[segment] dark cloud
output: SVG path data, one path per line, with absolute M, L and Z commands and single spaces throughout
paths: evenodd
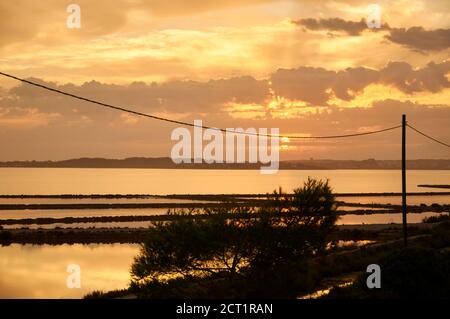
M 311 67 L 301 67 L 294 69 L 280 69 L 273 73 L 266 79 L 259 80 L 249 76 L 212 80 L 204 82 L 194 81 L 171 81 L 160 83 L 133 82 L 129 85 L 108 84 L 92 81 L 79 85 L 70 83 L 61 85 L 32 78 L 32 81 L 88 98 L 146 113 L 175 113 L 188 115 L 195 114 L 222 114 L 228 103 L 265 105 L 272 89 L 276 95 L 290 99 L 302 101 L 313 106 L 327 106 L 332 97 L 347 101 L 352 100 L 370 84 L 382 84 L 394 87 L 407 94 L 418 92 L 428 92 L 435 93 L 450 87 L 446 74 L 450 71 L 450 61 L 439 63 L 430 63 L 422 68 L 415 69 L 406 62 L 392 62 L 380 70 L 376 70 L 363 67 L 349 68 L 337 71 Z M 117 120 L 120 114 L 114 111 L 100 110 L 98 106 L 93 105 L 25 84 L 21 84 L 9 90 L 4 90 L 0 97 L 0 108 L 14 108 L 35 109 L 44 114 L 61 114 L 61 121 L 89 121 L 112 122 Z
M 292 22 L 307 29 L 316 31 L 319 30 L 323 30 L 340 32 L 344 32 L 352 36 L 358 36 L 364 31 L 369 29 L 367 26 L 365 19 L 362 19 L 358 22 L 350 21 L 339 18 L 318 19 L 310 18 L 295 20 Z M 372 29 L 375 30 L 385 29 L 389 27 L 387 25 L 383 25 L 381 29 Z
M 384 30 L 389 33 L 384 37 L 393 43 L 400 44 L 412 49 L 422 51 L 435 51 L 448 49 L 450 46 L 450 29 L 445 29 L 427 30 L 420 26 L 411 27 L 407 29 L 403 28 L 392 28 L 387 24 L 383 24 L 381 28 L 370 29 L 368 28 L 364 19 L 362 19 L 358 22 L 346 20 L 339 18 L 332 18 L 322 19 L 308 18 L 292 21 L 296 24 L 305 28 L 306 29 L 315 31 L 320 30 L 343 32 L 351 36 L 360 36 L 365 30 L 376 31 Z
M 368 85 L 377 81 L 379 77 L 379 73 L 375 70 L 370 69 L 362 67 L 355 68 L 349 68 L 343 71 L 338 71 L 332 88 L 334 93 L 337 98 L 348 101 L 352 99 Z
M 390 62 L 384 69 L 380 70 L 380 82 L 393 86 L 408 94 L 425 91 L 436 93 L 442 90 L 442 89 L 450 87 L 450 83 L 446 76 L 446 74 L 450 72 L 450 61 L 446 61 L 438 64 L 431 62 L 424 67 L 416 70 L 412 68 L 412 66 L 404 62 Z
M 343 100 L 351 100 L 368 85 L 375 83 L 379 83 L 389 85 L 397 88 L 403 92 L 410 94 L 416 92 L 438 92 L 446 88 L 450 87 L 450 83 L 445 75 L 450 71 L 450 60 L 439 64 L 434 63 L 430 63 L 424 67 L 416 70 L 410 65 L 404 62 L 391 62 L 384 68 L 380 70 L 374 70 L 363 67 L 353 68 L 348 68 L 338 72 L 326 70 L 322 68 L 306 67 L 302 67 L 295 69 L 280 69 L 274 73 L 271 77 L 273 88 L 278 95 L 307 102 L 312 105 L 326 105 L 332 94 Z
M 422 27 L 416 27 L 418 26 L 406 29 L 402 28 L 392 28 L 386 38 L 392 42 L 406 46 L 412 49 L 424 51 L 431 51 L 444 50 L 450 48 L 450 29 L 446 29 L 426 30 Z
M 283 96 L 292 99 L 302 100 L 311 104 L 320 105 L 326 104 L 331 94 L 326 90 L 330 88 L 335 80 L 336 72 L 326 70 L 322 68 L 305 67 L 301 67 L 296 69 L 278 69 L 271 77 L 272 87 L 277 95 Z
M 224 104 L 229 102 L 246 103 L 261 103 L 267 98 L 269 91 L 267 80 L 257 80 L 249 76 L 244 76 L 226 79 L 212 80 L 206 82 L 188 81 L 172 81 L 161 83 L 151 83 L 135 82 L 129 85 L 122 85 L 106 84 L 95 81 L 87 82 L 81 85 L 48 83 L 38 79 L 29 79 L 35 82 L 78 95 L 114 105 L 133 108 L 135 110 L 148 113 L 157 112 L 187 113 L 198 112 L 214 113 L 221 110 Z M 66 97 L 25 84 L 20 84 L 12 89 L 0 99 L 0 107 L 35 107 L 44 112 L 57 112 L 70 119 L 85 115 L 100 120 L 110 120 L 118 114 L 111 112 L 99 112 L 97 107 L 78 100 Z

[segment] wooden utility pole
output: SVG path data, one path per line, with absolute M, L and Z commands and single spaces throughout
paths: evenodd
M 407 244 L 407 215 L 406 192 L 406 138 L 406 116 L 404 113 L 402 116 L 402 211 L 403 233 L 404 245 L 406 248 Z

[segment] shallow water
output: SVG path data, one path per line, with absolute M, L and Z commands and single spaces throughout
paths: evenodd
M 256 170 L 171 170 L 149 169 L 58 169 L 36 168 L 0 168 L 0 194 L 184 194 L 267 193 L 280 186 L 287 192 L 302 185 L 303 181 L 309 176 L 317 178 L 329 178 L 335 192 L 401 192 L 401 171 L 361 170 L 280 171 L 274 175 L 262 175 Z M 139 245 L 128 244 L 50 245 L 13 245 L 0 247 L 0 298 L 79 298 L 94 290 L 113 290 L 127 287 L 129 280 L 129 270 L 134 256 L 138 255 Z M 109 209 L 105 210 L 42 210 L 0 211 L 0 219 L 14 218 L 111 216 L 130 215 L 149 215 L 164 214 L 168 209 Z M 437 190 L 418 188 L 417 184 L 448 184 L 450 180 L 450 171 L 407 171 L 408 192 L 441 191 Z M 69 199 L 0 199 L 0 203 L 19 203 L 142 202 L 161 202 L 155 199 Z M 374 215 L 343 215 L 337 224 L 397 223 L 401 221 L 401 214 L 376 214 Z M 99 223 L 53 224 L 49 227 L 147 227 L 149 222 L 123 222 L 119 223 Z M 69 274 L 66 270 L 68 264 L 79 264 L 81 268 L 81 289 L 69 289 L 65 283 Z M 361 197 L 338 198 L 347 202 L 400 204 L 400 197 Z M 409 204 L 449 203 L 449 196 L 411 196 L 407 199 Z M 408 214 L 409 223 L 419 222 L 426 216 L 436 215 L 436 213 Z M 46 225 L 25 225 L 30 228 L 47 227 Z M 162 202 L 170 202 L 166 198 Z
M 0 168 L 0 194 L 185 194 L 266 193 L 281 187 L 288 192 L 301 185 L 309 177 L 324 179 L 328 178 L 335 192 L 401 192 L 401 170 L 281 170 L 277 173 L 272 175 L 263 175 L 257 170 L 236 170 L 150 169 L 105 169 L 57 168 Z M 411 192 L 424 191 L 438 191 L 437 189 L 419 188 L 417 184 L 449 184 L 450 178 L 450 170 L 408 170 L 407 175 L 407 191 Z
M 25 245 L 14 244 L 4 247 L 0 247 L 0 298 L 79 298 L 94 290 L 110 290 L 127 288 L 129 281 L 129 270 L 134 257 L 139 253 L 139 245 L 133 244 L 95 244 L 83 245 L 79 244 L 69 245 Z M 81 272 L 81 288 L 68 289 L 66 281 L 70 273 L 66 271 L 69 264 L 79 264 Z
M 56 227 L 63 228 L 118 228 L 147 228 L 151 225 L 151 221 L 131 221 L 129 222 L 98 222 L 76 223 L 66 224 L 62 223 L 46 224 L 21 224 L 3 225 L 3 229 L 15 229 L 25 227 L 31 229 L 51 229 Z M 398 213 L 399 214 L 377 214 L 363 215 L 349 214 L 340 216 L 337 222 L 338 225 L 376 224 L 381 224 L 402 223 L 402 214 Z M 428 212 L 422 213 L 411 213 L 407 215 L 407 223 L 420 223 L 425 217 L 436 216 L 440 215 L 442 213 Z

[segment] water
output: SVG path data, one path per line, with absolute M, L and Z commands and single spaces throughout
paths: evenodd
M 53 218 L 76 217 L 88 217 L 111 216 L 124 216 L 143 215 L 147 216 L 167 214 L 168 208 L 146 209 L 123 209 L 119 208 L 117 209 L 102 209 L 62 210 L 8 210 L 0 211 L 0 219 L 11 219 L 34 218 Z
M 392 204 L 399 205 L 403 202 L 401 196 L 363 196 L 341 197 L 338 196 L 337 199 L 348 203 L 352 203 L 373 204 L 373 203 L 380 204 Z M 431 196 L 421 195 L 414 196 L 407 196 L 407 205 L 418 205 L 422 204 L 431 205 L 434 203 L 443 204 L 450 204 L 450 195 L 435 195 Z
M 335 192 L 345 193 L 382 192 L 401 192 L 401 175 L 399 171 L 387 170 L 316 170 L 280 171 L 274 175 L 261 175 L 258 170 L 174 170 L 152 169 L 92 169 L 0 168 L 0 194 L 180 194 L 268 193 L 281 186 L 287 192 L 301 185 L 308 176 L 318 178 L 328 178 Z M 124 244 L 56 245 L 13 245 L 0 247 L 0 298 L 79 298 L 94 290 L 110 290 L 126 288 L 129 282 L 129 270 L 134 257 L 138 254 L 139 245 Z M 0 219 L 7 218 L 19 219 L 24 218 L 51 217 L 58 218 L 65 217 L 139 215 L 150 215 L 166 213 L 167 209 L 110 209 L 106 210 L 42 210 L 0 211 Z M 408 171 L 407 188 L 409 192 L 430 191 L 441 191 L 430 189 L 418 188 L 417 184 L 450 184 L 450 171 Z M 170 199 L 144 199 L 0 199 L 0 203 L 50 203 L 139 202 L 170 202 Z M 341 217 L 338 224 L 384 223 L 399 222 L 402 214 L 377 214 L 375 215 L 348 215 Z M 66 267 L 70 263 L 80 264 L 82 273 L 82 287 L 78 289 L 68 289 L 66 285 L 67 276 Z M 147 227 L 149 222 L 126 222 L 124 223 L 100 223 L 54 224 L 49 226 L 72 227 Z M 400 197 L 359 197 L 338 198 L 347 202 L 400 204 Z M 409 204 L 449 203 L 449 196 L 412 196 L 408 198 Z M 410 222 L 417 222 L 433 213 L 409 214 Z M 45 225 L 25 225 L 30 228 L 49 227 Z M 176 202 L 186 202 L 177 198 Z
M 70 224 L 64 223 L 42 224 L 19 224 L 3 225 L 3 229 L 16 229 L 24 227 L 31 229 L 50 229 L 58 227 L 61 228 L 137 228 L 147 228 L 153 224 L 149 221 L 131 221 L 129 222 L 99 222 L 71 223 Z M 396 214 L 387 213 L 389 214 L 374 214 L 366 215 L 348 214 L 340 216 L 336 224 L 339 225 L 350 225 L 373 224 L 390 224 L 395 223 L 400 224 L 402 221 L 402 216 L 400 213 Z M 428 212 L 422 213 L 412 213 L 408 214 L 408 223 L 420 223 L 425 217 L 438 216 L 442 213 Z
M 401 172 L 397 170 L 280 170 L 277 174 L 269 175 L 260 174 L 260 170 L 196 170 L 188 169 L 184 170 L 170 169 L 90 169 L 68 168 L 0 168 L 0 194 L 192 194 L 267 193 L 281 186 L 286 191 L 290 191 L 294 188 L 301 186 L 308 176 L 323 179 L 328 178 L 335 192 L 401 192 Z M 417 184 L 450 184 L 450 170 L 409 170 L 407 174 L 407 188 L 408 192 L 425 191 L 433 191 L 433 189 L 418 188 Z
M 30 198 L 0 198 L 0 204 L 78 204 L 82 203 L 89 204 L 111 204 L 134 203 L 147 203 L 151 204 L 166 203 L 184 203 L 201 202 L 205 202 L 204 200 L 182 199 L 160 198 L 156 197 L 128 198 L 62 198 L 38 198 L 34 197 Z M 212 200 L 207 202 L 213 202 Z
M 402 224 L 402 214 L 393 214 L 389 213 L 387 214 L 379 214 L 361 215 L 349 214 L 341 216 L 340 217 L 336 224 L 341 225 L 380 224 L 391 224 L 393 223 L 398 224 Z M 408 224 L 411 223 L 420 223 L 424 218 L 433 216 L 437 216 L 441 215 L 440 213 L 430 212 L 426 212 L 422 213 L 409 213 L 407 217 Z
M 134 257 L 139 253 L 139 245 L 134 244 L 95 244 L 83 245 L 79 244 L 69 245 L 26 245 L 12 244 L 12 245 L 0 248 L 0 298 L 80 298 L 94 290 L 110 290 L 127 288 L 129 281 L 129 270 Z M 81 269 L 81 288 L 68 289 L 66 282 L 69 274 L 66 267 L 70 264 L 78 264 Z

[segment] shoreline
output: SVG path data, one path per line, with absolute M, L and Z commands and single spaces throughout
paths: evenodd
M 0 194 L 0 198 L 53 198 L 70 199 L 93 198 L 98 199 L 105 198 L 115 199 L 146 198 L 155 198 L 162 199 L 160 198 L 173 199 L 212 199 L 210 200 L 225 198 L 240 198 L 244 197 L 251 198 L 266 198 L 271 195 L 270 193 L 260 194 L 231 194 L 167 194 L 163 195 L 153 194 Z M 366 193 L 360 192 L 362 193 L 333 193 L 337 197 L 353 197 L 392 196 L 402 196 L 402 192 L 370 192 Z M 450 195 L 450 191 L 437 191 L 435 192 L 411 192 L 407 193 L 407 196 L 446 196 Z M 293 196 L 293 194 L 283 194 L 286 196 Z
M 51 217 L 23 218 L 17 218 L 0 219 L 0 226 L 5 225 L 39 225 L 62 224 L 85 223 L 97 223 L 120 222 L 143 222 L 147 221 L 151 222 L 168 221 L 183 218 L 191 218 L 195 219 L 202 218 L 207 218 L 209 214 L 196 214 L 183 216 L 165 213 L 167 214 L 149 215 L 131 215 L 109 216 L 97 216 L 75 217 L 63 217 L 59 218 Z M 387 214 L 398 214 L 402 212 L 401 205 L 378 205 L 379 206 L 385 206 L 389 209 L 367 209 L 345 210 L 339 210 L 335 213 L 339 216 L 350 215 L 364 215 Z M 408 206 L 408 214 L 418 214 L 431 212 L 434 213 L 445 213 L 450 212 L 450 205 L 439 205 L 437 206 L 429 205 L 423 206 Z M 361 204 L 362 207 L 369 207 L 378 208 L 377 205 L 365 204 Z M 258 216 L 256 212 L 251 215 L 254 216 Z M 230 214 L 230 216 L 239 217 L 234 214 Z M 225 206 L 223 204 L 218 206 L 219 207 Z M 348 206 L 356 206 L 356 204 Z
M 183 158 L 187 162 L 180 163 L 176 163 L 169 157 L 130 157 L 118 159 L 98 157 L 83 157 L 79 158 L 74 158 L 58 160 L 6 160 L 0 161 L 0 168 L 53 168 L 86 169 L 164 169 L 168 170 L 172 169 L 203 170 L 259 170 L 262 162 L 251 163 L 247 161 L 240 163 L 233 162 L 231 163 L 207 163 L 203 160 L 199 163 L 195 163 L 195 158 Z M 378 159 L 370 158 L 368 159 L 286 159 L 277 161 L 279 170 L 401 170 L 401 159 Z M 450 170 L 450 159 L 439 158 L 441 159 L 406 159 L 406 168 L 409 170 Z
M 37 245 L 48 244 L 52 245 L 71 244 L 104 244 L 121 243 L 140 244 L 148 237 L 148 228 L 136 228 L 118 227 L 116 228 L 72 228 L 50 229 L 16 229 L 0 230 L 0 246 L 6 246 L 10 244 L 30 244 Z M 332 239 L 358 240 L 371 239 L 375 239 L 384 231 L 391 236 L 395 233 L 399 234 L 403 225 L 396 223 L 392 224 L 365 224 L 343 225 L 337 225 Z M 415 229 L 416 231 L 423 232 L 433 228 L 438 223 L 410 223 L 407 227 L 411 230 Z M 6 239 L 5 233 L 9 234 Z
M 97 210 L 110 209 L 159 209 L 163 208 L 172 209 L 196 209 L 211 208 L 234 207 L 254 207 L 273 206 L 270 201 L 264 200 L 240 201 L 223 200 L 218 202 L 203 202 L 181 203 L 71 203 L 63 204 L 59 203 L 43 204 L 38 203 L 22 204 L 0 204 L 0 211 L 15 210 L 78 210 L 93 209 Z M 358 203 L 349 203 L 337 200 L 337 204 L 341 207 L 355 207 L 377 209 L 387 209 L 391 213 L 395 213 L 401 210 L 402 206 L 397 204 Z M 435 203 L 430 205 L 423 204 L 419 205 L 410 205 L 406 208 L 412 212 L 423 212 L 427 211 L 434 212 L 440 212 L 450 210 L 450 204 L 439 204 Z

